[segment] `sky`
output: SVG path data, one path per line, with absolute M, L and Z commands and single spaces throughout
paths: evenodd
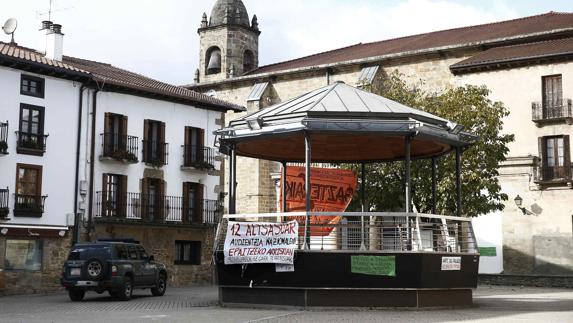
M 250 16 L 257 14 L 261 34 L 259 42 L 259 65 L 265 65 L 354 44 L 374 41 L 445 29 L 498 21 L 545 13 L 550 11 L 573 12 L 573 0 L 536 1 L 530 0 L 468 0 L 464 1 L 440 0 L 243 0 Z M 52 0 L 51 20 L 63 25 L 65 55 L 104 62 L 166 82 L 178 85 L 192 83 L 199 56 L 199 38 L 197 32 L 203 11 L 210 15 L 214 0 Z M 14 39 L 19 45 L 44 50 L 44 36 L 38 31 L 41 20 L 47 20 L 51 0 L 1 0 L 0 24 L 11 16 L 19 20 Z M 0 32 L 0 41 L 8 42 L 10 37 Z

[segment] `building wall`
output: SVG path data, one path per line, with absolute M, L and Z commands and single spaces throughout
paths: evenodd
M 536 185 L 533 180 L 535 170 L 532 156 L 539 157 L 538 144 L 538 137 L 556 135 L 573 135 L 573 126 L 565 123 L 538 127 L 532 120 L 532 102 L 540 102 L 542 98 L 542 76 L 558 74 L 562 74 L 563 90 L 563 98 L 573 98 L 573 62 L 540 65 L 504 70 L 463 75 L 456 78 L 456 83 L 462 84 L 487 85 L 491 91 L 490 100 L 503 102 L 512 113 L 505 119 L 504 133 L 515 134 L 515 141 L 509 145 L 510 157 L 506 166 L 500 169 L 500 182 L 502 189 L 509 197 L 502 217 L 503 225 L 504 264 L 505 273 L 573 274 L 573 206 L 568 202 L 573 200 L 573 190 L 566 185 L 546 187 Z M 523 198 L 523 205 L 531 214 L 525 214 L 515 206 L 514 199 L 518 195 Z M 514 162 L 520 158 L 529 162 Z
M 98 92 L 97 99 L 96 139 L 95 151 L 96 157 L 94 183 L 94 191 L 102 191 L 102 173 L 114 173 L 128 176 L 128 186 L 127 191 L 137 193 L 141 192 L 140 181 L 147 174 L 151 174 L 155 177 L 160 177 L 166 182 L 165 193 L 171 196 L 182 196 L 182 182 L 199 182 L 205 186 L 204 199 L 216 200 L 218 196 L 219 182 L 218 172 L 209 174 L 205 171 L 184 171 L 180 168 L 183 164 L 183 156 L 184 134 L 186 126 L 201 128 L 205 130 L 205 146 L 214 147 L 214 139 L 213 131 L 220 128 L 218 124 L 222 113 L 180 104 L 128 95 L 110 92 Z M 120 114 L 128 116 L 128 135 L 138 137 L 139 145 L 138 156 L 139 162 L 135 164 L 127 164 L 113 160 L 100 160 L 99 156 L 102 154 L 102 139 L 100 134 L 104 132 L 104 117 L 106 112 Z M 165 140 L 168 144 L 168 164 L 158 168 L 146 165 L 142 160 L 142 146 L 144 122 L 145 119 L 155 120 L 165 122 Z M 215 169 L 220 170 L 220 161 L 215 161 Z
M 98 237 L 115 238 L 121 238 L 130 237 L 140 242 L 149 254 L 154 256 L 157 261 L 166 265 L 168 273 L 168 287 L 184 287 L 213 282 L 213 269 L 211 265 L 211 256 L 213 251 L 214 235 L 214 228 L 179 228 L 175 226 L 168 227 L 160 226 L 137 226 L 106 224 L 96 224 L 96 234 Z M 201 241 L 201 265 L 177 265 L 174 263 L 175 259 L 175 240 L 192 241 Z
M 2 95 L 0 102 L 0 122 L 9 121 L 8 142 L 8 155 L 0 155 L 0 188 L 9 188 L 10 194 L 10 220 L 6 221 L 0 220 L 0 224 L 51 225 L 67 226 L 66 214 L 73 213 L 73 204 L 75 171 L 79 89 L 81 84 L 70 81 L 34 74 L 8 68 L 0 67 L 0 91 Z M 47 196 L 43 215 L 39 218 L 13 217 L 14 196 L 16 185 L 16 171 L 17 163 L 42 165 L 42 194 Z M 49 134 L 46 143 L 46 151 L 42 157 L 16 153 L 17 137 L 14 131 L 18 131 L 20 118 L 20 103 L 45 107 L 44 128 L 44 134 Z M 45 95 L 44 99 L 20 94 L 20 79 L 22 74 L 36 76 L 45 79 Z

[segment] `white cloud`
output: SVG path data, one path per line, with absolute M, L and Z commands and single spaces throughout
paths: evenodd
M 514 18 L 518 16 L 517 11 L 497 1 L 491 8 L 483 8 L 448 0 L 408 0 L 389 5 L 387 1 L 359 0 L 350 1 L 334 0 L 243 0 L 251 16 L 257 14 L 262 32 L 260 42 L 260 64 L 267 64 L 337 48 L 361 42 L 375 41 L 418 33 Z M 145 75 L 176 84 L 191 83 L 198 61 L 199 48 L 197 31 L 203 11 L 209 14 L 215 0 L 165 0 L 161 1 L 143 0 L 55 0 L 55 10 L 51 19 L 63 25 L 65 54 L 110 63 Z M 4 6 L 0 20 L 14 16 L 20 21 L 15 40 L 24 46 L 42 49 L 42 36 L 38 30 L 39 22 L 47 17 L 37 15 L 36 11 L 47 11 L 48 0 L 28 0 L 24 1 L 14 1 Z M 0 40 L 9 41 L 9 37 L 5 36 Z

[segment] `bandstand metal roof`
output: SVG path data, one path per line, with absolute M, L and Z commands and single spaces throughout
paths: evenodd
M 405 155 L 405 136 L 412 136 L 411 158 L 427 158 L 441 155 L 450 151 L 455 147 L 465 146 L 475 141 L 476 137 L 466 132 L 461 131 L 461 127 L 443 118 L 407 106 L 372 93 L 339 82 L 315 90 L 288 101 L 261 110 L 230 122 L 229 126 L 215 132 L 220 136 L 221 150 L 225 153 L 230 145 L 234 145 L 237 155 L 269 160 L 298 162 L 305 161 L 305 132 L 310 136 L 313 162 L 367 162 L 390 161 L 403 159 Z

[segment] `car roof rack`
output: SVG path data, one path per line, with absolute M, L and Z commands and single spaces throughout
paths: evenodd
M 140 244 L 140 242 L 139 241 L 132 238 L 99 238 L 101 239 L 97 239 L 96 242 L 118 242 L 127 243 Z

